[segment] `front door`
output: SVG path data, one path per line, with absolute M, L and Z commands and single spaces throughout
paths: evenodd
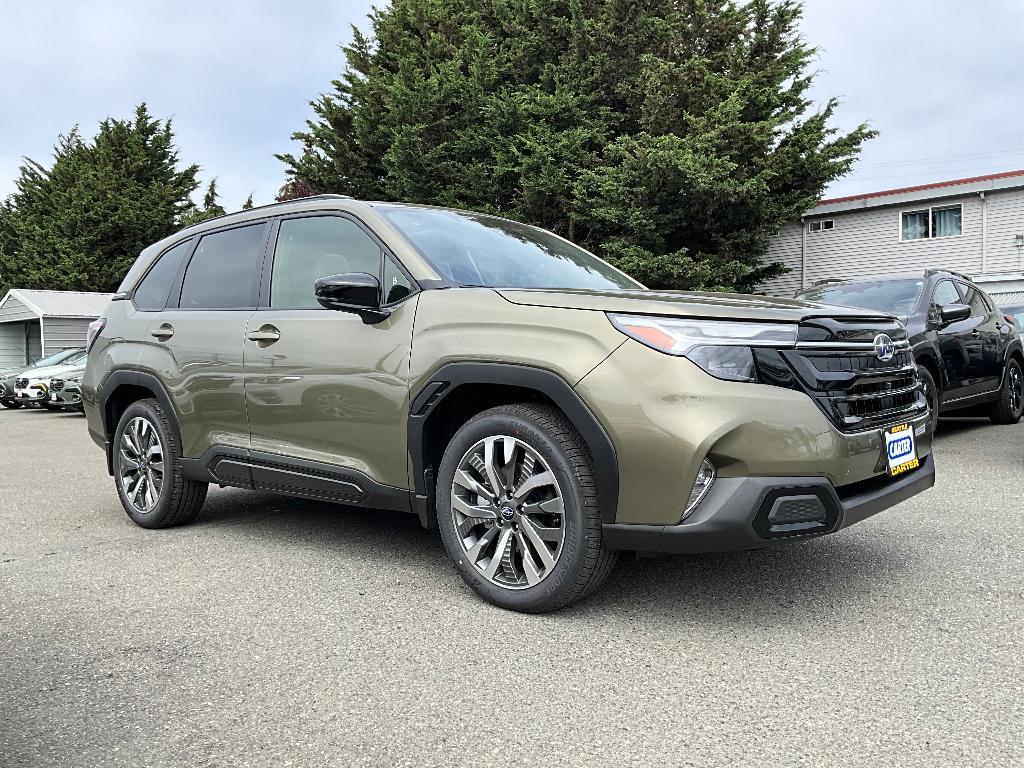
M 399 488 L 408 488 L 406 421 L 410 349 L 416 305 L 413 284 L 370 233 L 345 215 L 324 214 L 281 218 L 270 238 L 274 241 L 273 263 L 265 273 L 264 306 L 248 319 L 244 345 L 245 391 L 254 463 L 280 458 L 285 467 L 289 458 L 316 463 L 299 466 L 302 472 L 316 472 L 325 465 L 360 474 L 379 484 Z M 381 278 L 393 313 L 381 322 L 366 324 L 358 315 L 321 308 L 314 296 L 314 281 L 320 277 L 361 271 Z

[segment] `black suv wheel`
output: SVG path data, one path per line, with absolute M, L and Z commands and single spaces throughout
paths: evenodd
M 116 487 L 124 510 L 135 523 L 145 528 L 160 528 L 187 523 L 199 513 L 206 496 L 208 484 L 183 478 L 180 464 L 181 452 L 176 432 L 157 400 L 148 399 L 135 402 L 126 409 L 120 420 L 114 436 L 113 451 L 113 468 Z
M 613 567 L 617 553 L 604 547 L 592 459 L 583 440 L 560 411 L 548 406 L 521 404 L 493 408 L 474 417 L 456 433 L 444 454 L 437 481 L 437 516 L 442 539 L 460 575 L 475 592 L 497 606 L 524 612 L 542 612 L 560 609 L 586 596 L 600 585 Z
M 1015 424 L 1020 421 L 1024 412 L 1024 370 L 1017 359 L 1011 358 L 1007 363 L 1000 398 L 992 407 L 990 418 L 995 424 Z

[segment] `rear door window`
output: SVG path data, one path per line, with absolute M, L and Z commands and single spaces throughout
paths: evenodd
M 257 301 L 257 292 L 262 256 L 265 225 L 261 223 L 213 233 L 202 237 L 184 275 L 179 306 L 184 309 L 228 309 L 255 308 Z
M 148 311 L 154 311 L 164 309 L 173 283 L 178 273 L 182 262 L 191 249 L 192 243 L 191 239 L 173 247 L 162 254 L 157 260 L 135 290 L 133 296 L 133 301 L 137 309 Z
M 961 282 L 960 287 L 963 293 L 963 303 L 971 307 L 973 317 L 983 317 L 988 315 L 990 311 L 982 293 L 972 286 Z

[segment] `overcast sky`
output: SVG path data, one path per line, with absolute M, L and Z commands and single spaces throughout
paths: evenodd
M 371 0 L 306 0 L 146 1 L 0 0 L 0 198 L 10 193 L 23 155 L 48 163 L 55 137 L 77 123 L 88 136 L 104 116 L 129 117 L 136 103 L 146 100 L 155 116 L 173 116 L 182 161 L 202 165 L 204 181 L 216 175 L 224 206 L 235 210 L 251 192 L 257 203 L 270 202 L 283 180 L 283 168 L 272 154 L 293 148 L 288 138 L 310 114 L 308 104 L 343 68 L 339 44 L 348 41 L 352 22 L 364 28 Z M 804 28 L 805 38 L 822 48 L 814 97 L 839 96 L 843 103 L 836 122 L 847 129 L 866 119 L 882 134 L 869 143 L 853 173 L 833 185 L 828 195 L 849 194 L 1024 167 L 1024 2 L 989 0 L 979 4 L 938 0 L 807 0 Z

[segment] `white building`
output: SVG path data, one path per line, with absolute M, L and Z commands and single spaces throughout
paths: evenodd
M 791 270 L 786 275 L 762 285 L 760 290 L 770 295 L 788 296 L 823 279 L 846 279 L 937 268 L 953 270 L 969 275 L 1001 305 L 1024 301 L 1024 170 L 1009 172 L 823 200 L 797 223 L 786 226 L 773 240 L 765 260 L 781 262 Z
M 66 349 L 85 346 L 88 325 L 104 311 L 112 294 L 66 291 L 12 289 L 0 301 L 0 369 L 26 365 L 37 359 Z

